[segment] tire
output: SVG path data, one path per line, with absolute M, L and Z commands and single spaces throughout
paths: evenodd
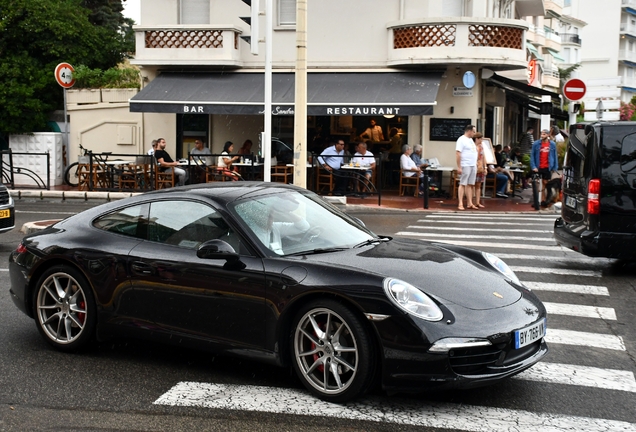
M 326 299 L 311 302 L 301 308 L 294 319 L 291 338 L 292 356 L 292 363 L 296 373 L 307 389 L 317 397 L 328 402 L 344 403 L 364 394 L 372 384 L 376 361 L 376 356 L 372 341 L 360 318 L 339 302 Z
M 67 185 L 73 187 L 77 187 L 79 183 L 78 174 L 79 165 L 78 162 L 74 162 L 67 167 L 64 174 L 64 180 Z
M 90 286 L 84 277 L 76 269 L 62 265 L 53 267 L 45 272 L 39 279 L 34 297 L 35 322 L 38 329 L 47 342 L 59 350 L 70 352 L 80 349 L 93 339 L 97 317 L 94 297 Z

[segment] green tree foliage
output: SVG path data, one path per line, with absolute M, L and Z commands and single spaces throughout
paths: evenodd
M 132 51 L 130 41 L 132 41 L 130 22 L 121 16 L 121 0 L 0 0 L 0 99 L 0 131 L 8 134 L 44 131 L 51 110 L 63 108 L 63 90 L 55 81 L 54 70 L 58 63 L 67 62 L 73 65 L 83 64 L 93 68 L 107 69 L 116 65 Z

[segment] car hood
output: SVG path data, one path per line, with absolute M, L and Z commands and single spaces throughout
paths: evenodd
M 303 256 L 306 261 L 339 267 L 348 270 L 403 280 L 421 289 L 426 293 L 445 301 L 473 310 L 485 310 L 503 307 L 516 302 L 521 298 L 521 292 L 502 275 L 485 261 L 481 263 L 436 244 L 406 239 L 394 239 L 377 245 L 337 252 Z

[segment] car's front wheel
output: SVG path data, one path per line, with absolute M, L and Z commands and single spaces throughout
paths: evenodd
M 68 266 L 56 266 L 46 271 L 39 279 L 34 300 L 36 324 L 40 332 L 49 343 L 58 349 L 65 351 L 75 351 L 83 346 L 92 339 L 96 320 L 96 311 L 94 299 L 89 284 L 80 272 Z
M 295 318 L 292 336 L 293 358 L 294 369 L 305 386 L 315 395 L 321 399 L 332 402 L 343 403 L 364 394 L 372 382 L 375 366 L 375 355 L 372 341 L 361 320 L 347 307 L 336 301 L 327 299 L 309 303 L 299 311 Z

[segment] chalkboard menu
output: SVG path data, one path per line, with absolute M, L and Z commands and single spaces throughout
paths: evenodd
M 445 118 L 430 118 L 430 141 L 456 141 L 458 137 L 464 134 L 465 127 L 471 124 L 471 119 Z

